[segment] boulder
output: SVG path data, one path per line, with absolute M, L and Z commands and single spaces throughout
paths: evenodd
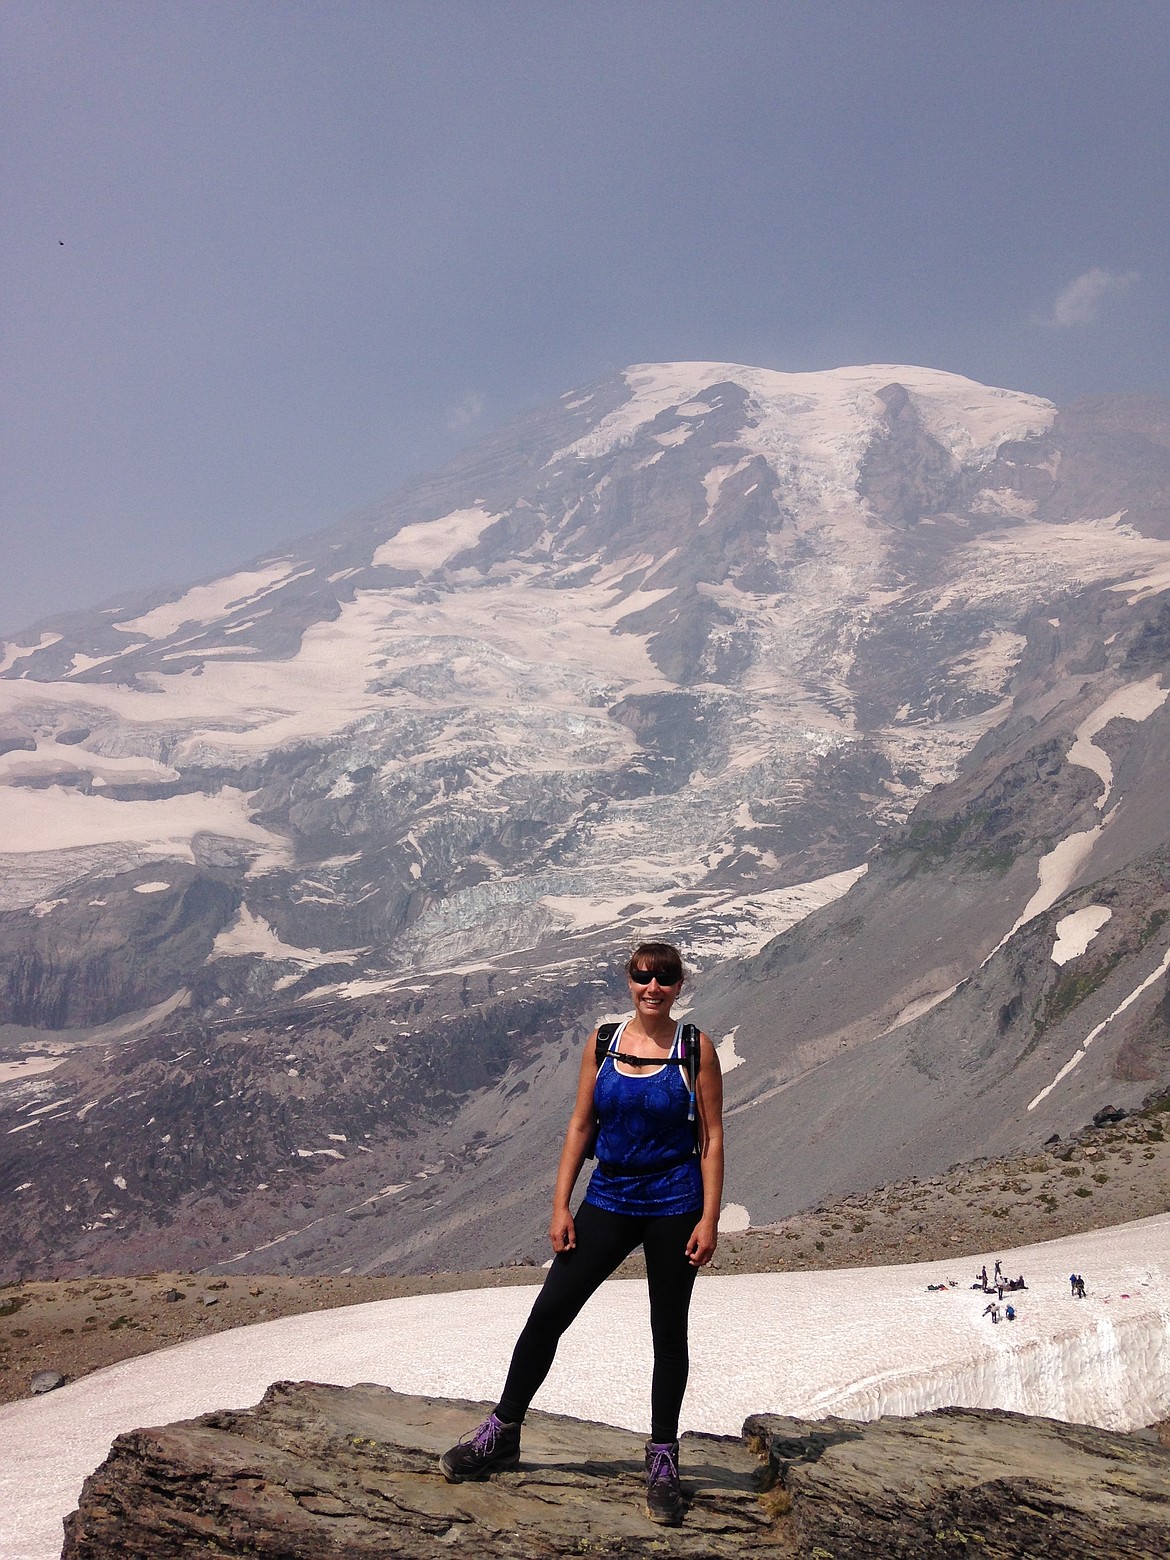
M 30 1393 L 37 1395 L 58 1389 L 66 1384 L 66 1377 L 59 1372 L 49 1369 L 44 1369 L 36 1372 L 33 1376 L 30 1383 Z

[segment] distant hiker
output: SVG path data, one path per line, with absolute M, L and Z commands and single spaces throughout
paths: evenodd
M 1010 1322 L 1015 1320 L 1016 1314 L 1014 1306 L 1009 1303 L 1006 1308 L 1005 1313 L 1006 1320 Z
M 1002 1267 L 1000 1259 L 996 1259 L 994 1265 L 994 1272 L 993 1281 L 997 1283 L 1002 1279 Z
M 978 1277 L 982 1288 L 986 1293 L 988 1290 L 988 1282 L 986 1264 L 984 1264 Z
M 985 1308 L 983 1315 L 987 1316 L 989 1315 L 993 1324 L 997 1324 L 1000 1319 L 998 1303 L 994 1302 L 990 1302 Z
M 1077 1275 L 1076 1286 L 1076 1292 L 1077 1298 L 1083 1299 L 1086 1297 L 1085 1282 L 1082 1275 Z
M 1077 1297 L 1077 1288 L 1078 1278 L 1075 1272 L 1070 1275 L 1071 1297 Z
M 555 1257 L 514 1351 L 501 1399 L 487 1419 L 439 1460 L 448 1482 L 481 1479 L 519 1464 L 522 1422 L 531 1401 L 551 1368 L 560 1338 L 593 1293 L 639 1245 L 647 1268 L 654 1361 L 651 1391 L 651 1438 L 646 1444 L 646 1512 L 652 1521 L 677 1526 L 684 1510 L 678 1467 L 678 1422 L 688 1374 L 688 1311 L 696 1274 L 715 1254 L 723 1179 L 722 1079 L 710 1036 L 671 1017 L 685 978 L 680 952 L 668 943 L 646 942 L 635 950 L 625 967 L 634 1013 L 619 1025 L 602 1025 L 590 1035 L 581 1060 L 576 1098 L 559 1160 L 549 1233 Z M 595 1146 L 597 1162 L 575 1217 L 569 1199 L 583 1165 Z M 623 1369 L 622 1340 L 602 1329 L 596 1345 L 617 1372 Z

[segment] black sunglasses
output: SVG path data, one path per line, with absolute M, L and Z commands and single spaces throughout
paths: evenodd
M 679 983 L 681 976 L 669 977 L 658 971 L 636 968 L 630 972 L 630 978 L 636 985 L 647 985 L 656 978 L 661 987 L 673 986 Z

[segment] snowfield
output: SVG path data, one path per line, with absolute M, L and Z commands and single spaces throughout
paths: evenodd
M 633 365 L 624 371 L 631 398 L 570 446 L 554 455 L 549 464 L 572 454 L 582 460 L 596 460 L 632 438 L 638 430 L 672 407 L 684 419 L 710 410 L 695 398 L 714 386 L 730 381 L 748 391 L 756 420 L 751 444 L 780 471 L 801 466 L 810 494 L 823 501 L 830 496 L 850 506 L 855 502 L 854 479 L 857 463 L 873 435 L 877 422 L 876 392 L 896 380 L 914 395 L 929 432 L 967 464 L 983 464 L 1002 441 L 1035 435 L 1049 428 L 1057 408 L 1042 398 L 1010 390 L 992 389 L 963 377 L 928 368 L 904 365 L 859 365 L 830 370 L 792 373 L 727 363 L 679 362 Z
M 955 1405 L 1003 1408 L 1126 1430 L 1170 1416 L 1170 1213 L 1119 1227 L 1000 1253 L 1007 1275 L 1024 1274 L 1029 1288 L 1011 1297 L 1019 1318 L 995 1326 L 983 1314 L 987 1296 L 969 1287 L 982 1257 L 827 1273 L 706 1276 L 697 1287 L 692 1314 L 692 1368 L 683 1428 L 735 1435 L 749 1411 L 772 1411 L 816 1418 L 834 1414 L 861 1420 Z M 282 1319 L 183 1344 L 99 1371 L 51 1395 L 0 1406 L 0 1560 L 57 1560 L 63 1516 L 76 1505 L 83 1478 L 103 1459 L 114 1436 L 129 1429 L 255 1403 L 273 1380 L 375 1381 L 405 1392 L 493 1401 L 500 1388 L 510 1351 L 534 1296 L 524 1287 L 411 1297 Z M 614 1280 L 602 1287 L 568 1335 L 536 1407 L 642 1430 L 647 1422 L 651 1358 L 644 1282 Z M 1074 1270 L 1086 1278 L 1088 1298 L 1073 1301 L 1068 1280 Z M 621 1339 L 620 1369 L 611 1349 L 598 1347 L 601 1338 Z

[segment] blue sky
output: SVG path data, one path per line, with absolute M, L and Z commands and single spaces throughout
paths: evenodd
M 923 363 L 1066 401 L 1099 392 L 1169 392 L 1170 6 L 1147 0 L 576 0 L 319 0 L 6 0 L 1 16 L 3 337 L 0 632 L 136 589 L 208 575 L 373 502 L 518 412 L 633 361 L 699 357 L 798 369 L 871 361 Z

